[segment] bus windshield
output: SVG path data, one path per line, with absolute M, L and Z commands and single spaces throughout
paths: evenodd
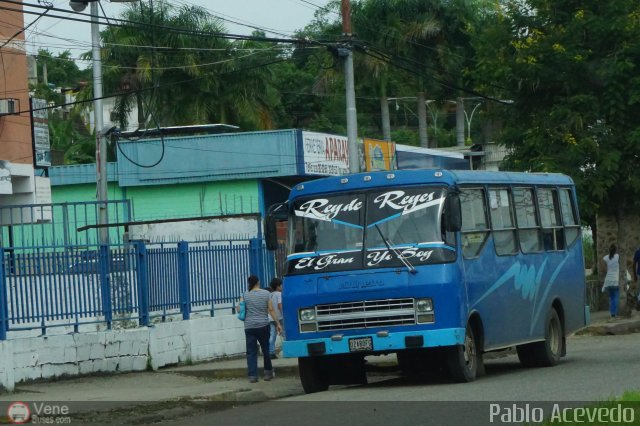
M 442 232 L 441 217 L 447 191 L 445 187 L 421 186 L 390 188 L 357 193 L 334 194 L 298 199 L 294 201 L 290 237 L 290 263 L 289 272 L 316 270 L 343 270 L 376 267 L 394 267 L 403 265 L 400 256 L 413 264 L 434 263 L 452 261 L 455 257 L 454 247 L 445 247 L 447 238 Z M 319 268 L 318 262 L 325 267 Z

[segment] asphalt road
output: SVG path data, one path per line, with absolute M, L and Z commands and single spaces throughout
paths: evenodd
M 322 425 L 326 424 L 373 425 L 419 424 L 432 425 L 463 425 L 496 424 L 506 420 L 510 423 L 533 422 L 541 412 L 548 418 L 556 407 L 581 406 L 621 395 L 625 390 L 640 390 L 640 334 L 601 337 L 589 336 L 571 337 L 568 343 L 568 354 L 558 366 L 550 368 L 524 369 L 519 364 L 516 356 L 510 356 L 485 362 L 487 375 L 472 383 L 454 384 L 444 378 L 424 378 L 419 380 L 400 376 L 372 376 L 368 386 L 332 387 L 326 392 L 298 396 L 276 401 L 245 406 L 189 418 L 189 425 L 233 424 L 274 425 Z M 184 421 L 173 421 L 162 425 L 185 425 Z M 640 423 L 640 411 L 636 411 L 635 423 Z

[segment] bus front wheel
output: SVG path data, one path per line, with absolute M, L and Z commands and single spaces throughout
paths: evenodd
M 454 380 L 458 382 L 470 382 L 475 380 L 477 374 L 478 364 L 478 351 L 476 343 L 476 338 L 473 330 L 469 324 L 467 324 L 465 336 L 464 344 L 451 347 L 447 356 L 447 362 L 450 373 Z
M 326 372 L 322 368 L 322 359 L 311 357 L 302 357 L 298 359 L 299 375 L 304 392 L 308 394 L 327 390 L 329 385 Z
M 517 346 L 516 348 L 519 359 L 521 363 L 524 367 L 544 367 L 556 365 L 559 361 L 563 351 L 563 346 L 564 336 L 562 323 L 555 309 L 551 308 L 546 321 L 545 334 L 545 341 L 537 342 Z

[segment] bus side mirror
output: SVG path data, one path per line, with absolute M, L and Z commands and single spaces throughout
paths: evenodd
M 445 203 L 445 228 L 447 232 L 456 232 L 460 231 L 462 225 L 461 212 L 461 207 L 460 198 L 457 193 L 450 193 L 447 197 Z
M 268 211 L 265 223 L 265 241 L 267 249 L 272 251 L 278 249 L 277 232 L 277 222 L 282 221 L 287 219 L 287 212 L 286 203 L 279 203 L 271 206 Z

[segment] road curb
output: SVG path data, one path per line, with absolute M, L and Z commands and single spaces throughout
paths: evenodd
M 601 336 L 630 334 L 640 332 L 640 319 L 628 320 L 623 319 L 618 322 L 602 323 L 590 325 L 576 332 L 575 335 L 592 335 Z
M 247 378 L 247 369 L 243 367 L 243 368 L 210 369 L 196 370 L 176 370 L 172 371 L 170 373 L 209 380 L 226 379 L 240 379 Z M 277 377 L 296 377 L 298 374 L 298 367 L 294 365 L 292 366 L 273 367 Z M 263 368 L 259 368 L 258 372 L 261 378 L 264 374 Z
M 301 388 L 299 394 L 288 390 L 272 391 L 268 393 L 260 389 L 243 388 L 230 391 L 225 391 L 201 397 L 186 397 L 157 401 L 152 403 L 142 402 L 138 404 L 125 407 L 89 412 L 85 412 L 72 416 L 73 424 L 128 425 L 139 425 L 157 423 L 181 419 L 187 419 L 193 416 L 224 410 L 244 405 L 248 405 L 296 395 L 304 393 Z

